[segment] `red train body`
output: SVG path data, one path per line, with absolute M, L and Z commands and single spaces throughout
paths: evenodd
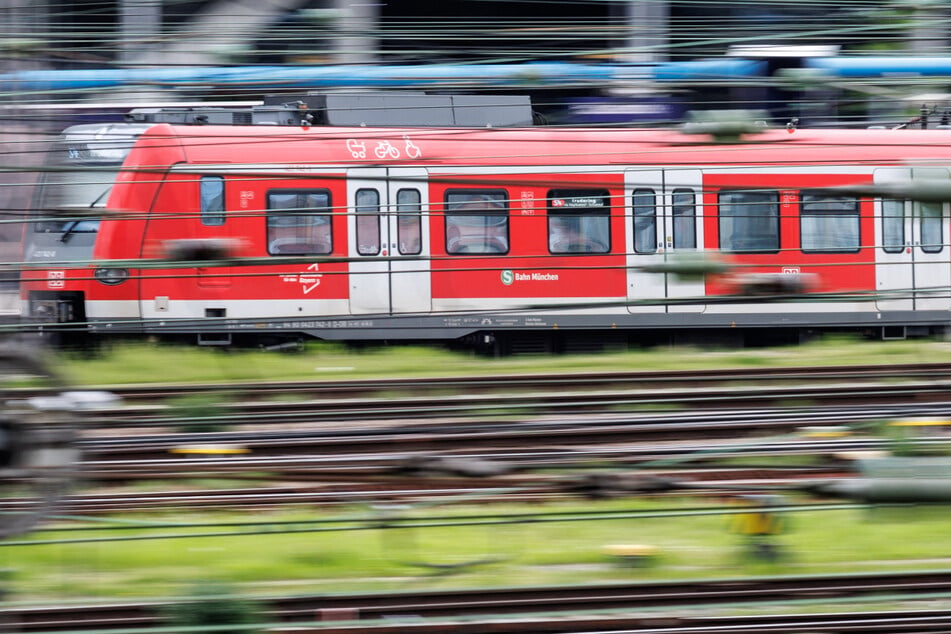
M 29 321 L 48 331 L 177 335 L 210 344 L 312 337 L 337 340 L 444 340 L 466 338 L 483 343 L 573 339 L 604 340 L 696 334 L 856 329 L 893 336 L 942 330 L 951 311 L 948 202 L 876 196 L 859 188 L 918 181 L 950 182 L 951 130 L 764 130 L 731 143 L 674 130 L 172 125 L 139 126 L 113 183 L 103 181 L 105 210 L 101 219 L 40 222 L 28 230 L 21 298 Z M 715 273 L 693 258 L 714 252 L 731 270 Z

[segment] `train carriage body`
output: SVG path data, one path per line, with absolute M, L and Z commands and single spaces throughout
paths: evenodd
M 951 130 L 765 130 L 738 142 L 722 143 L 672 130 L 173 125 L 165 123 L 138 128 L 113 176 L 103 177 L 105 211 L 93 230 L 79 233 L 68 221 L 37 223 L 29 229 L 22 295 L 25 315 L 44 328 L 73 327 L 88 333 L 177 334 L 205 343 L 228 343 L 238 339 L 308 336 L 341 340 L 517 339 L 535 333 L 586 333 L 595 338 L 637 333 L 844 328 L 873 329 L 882 333 L 929 332 L 943 329 L 951 311 L 948 202 L 863 195 L 854 188 L 922 179 L 939 183 L 951 179 Z M 733 268 L 723 273 L 677 269 L 692 256 L 716 253 Z

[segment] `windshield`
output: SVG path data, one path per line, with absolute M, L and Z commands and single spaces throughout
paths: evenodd
M 96 232 L 99 224 L 99 209 L 104 208 L 114 181 L 124 160 L 138 136 L 150 126 L 139 124 L 95 124 L 77 126 L 67 129 L 51 151 L 46 171 L 41 175 L 34 199 L 34 233 L 46 233 L 67 234 Z

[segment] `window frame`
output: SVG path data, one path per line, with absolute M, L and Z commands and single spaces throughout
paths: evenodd
M 396 193 L 397 239 L 398 251 L 400 255 L 418 255 L 422 253 L 422 244 L 423 240 L 422 229 L 422 192 L 416 188 L 401 188 Z M 408 202 L 401 201 L 401 197 L 407 193 L 415 194 L 416 200 Z M 415 245 L 411 242 L 409 232 L 411 228 L 416 235 Z M 410 219 L 414 222 L 403 225 L 405 219 Z M 412 205 L 413 209 L 406 210 L 407 205 Z M 405 228 L 407 235 L 403 234 Z
M 763 254 L 778 253 L 781 249 L 781 222 L 780 195 L 777 189 L 745 188 L 730 188 L 717 191 L 717 207 L 718 241 L 719 247 L 722 251 L 732 253 L 751 254 L 758 253 Z M 732 225 L 735 218 L 747 218 L 768 219 L 770 224 L 774 225 L 774 231 L 765 234 L 774 245 L 764 246 L 757 245 L 750 248 L 736 248 L 733 244 L 732 234 L 736 234 L 736 227 L 731 227 L 730 246 L 725 246 L 725 220 L 729 219 Z M 728 206 L 733 207 L 744 204 L 760 206 L 770 206 L 774 212 L 767 215 L 763 214 L 727 215 L 723 212 Z M 758 195 L 769 198 L 769 200 L 746 202 L 724 202 L 724 197 L 751 194 Z
M 918 201 L 919 220 L 920 248 L 923 253 L 934 254 L 940 253 L 944 250 L 943 229 L 943 211 L 944 203 L 939 201 Z M 926 226 L 930 232 L 933 228 L 937 230 L 937 241 L 932 241 L 930 234 L 926 243 Z M 935 210 L 938 213 L 926 215 L 925 208 Z
M 905 223 L 907 212 L 907 201 L 902 199 L 886 198 L 881 198 L 882 248 L 885 253 L 894 254 L 899 254 L 905 251 L 907 239 Z M 899 229 L 898 242 L 888 242 L 890 225 Z M 889 207 L 893 207 L 901 213 L 896 215 L 887 213 Z M 897 223 L 890 223 L 889 220 L 897 220 Z
M 223 176 L 217 175 L 201 175 L 199 181 L 199 215 L 202 226 L 223 226 L 226 221 L 226 203 L 225 180 Z M 206 187 L 216 183 L 218 191 L 207 193 Z M 211 202 L 218 203 L 211 206 Z
M 579 189 L 551 189 L 546 193 L 547 242 L 549 253 L 553 255 L 603 255 L 611 252 L 611 217 L 610 192 L 603 188 Z M 566 247 L 562 249 L 553 248 L 558 242 L 553 239 L 557 233 L 553 230 L 553 219 L 577 220 L 573 228 L 579 239 L 564 241 Z M 575 206 L 569 201 L 574 200 L 583 202 L 586 199 L 599 199 L 599 205 Z M 595 245 L 601 247 L 595 250 L 580 250 L 569 247 Z M 591 229 L 600 229 L 601 235 L 594 235 Z M 593 222 L 603 218 L 603 222 Z
M 447 255 L 460 256 L 487 255 L 504 255 L 511 251 L 510 226 L 510 198 L 507 190 L 492 188 L 452 188 L 445 191 L 443 200 L 445 227 L 445 250 Z M 453 246 L 454 239 L 459 243 L 463 243 L 463 235 L 451 236 L 451 230 L 467 226 L 472 227 L 476 224 L 457 223 L 455 219 L 482 217 L 482 241 L 485 251 L 469 251 L 467 243 L 458 248 Z M 464 210 L 457 207 L 460 205 L 476 204 L 481 202 L 498 206 L 498 210 L 484 209 Z M 494 226 L 503 226 L 503 235 L 489 235 L 489 229 Z M 505 248 L 498 250 L 488 250 L 489 244 L 500 244 Z M 501 222 L 496 225 L 489 223 L 488 218 L 502 218 Z M 471 200 L 451 200 L 456 196 L 469 196 Z M 477 237 L 478 232 L 471 232 L 472 236 Z
M 371 188 L 360 188 L 354 194 L 354 211 L 355 217 L 354 234 L 357 254 L 361 256 L 373 256 L 378 255 L 382 252 L 381 218 L 382 214 L 381 210 L 382 200 L 379 189 Z M 362 222 L 372 218 L 374 230 L 368 241 L 364 241 L 364 227 L 370 223 Z M 372 203 L 361 202 L 361 194 L 372 194 L 376 201 Z M 372 205 L 373 211 L 365 211 L 361 207 L 369 207 Z
M 801 190 L 799 194 L 798 204 L 799 208 L 800 249 L 804 253 L 858 253 L 862 247 L 861 224 L 861 198 L 853 196 L 833 194 L 819 190 Z M 808 218 L 847 218 L 854 221 L 854 246 L 840 247 L 822 247 L 806 246 L 806 239 L 807 233 L 804 229 L 804 221 Z M 806 201 L 809 196 L 824 198 L 826 204 L 837 202 L 850 202 L 853 208 L 849 210 L 817 207 L 807 210 L 807 205 L 816 205 L 823 201 Z
M 273 188 L 265 191 L 265 226 L 267 251 L 269 255 L 279 256 L 296 255 L 327 255 L 332 253 L 334 247 L 333 238 L 333 211 L 331 191 L 327 188 Z M 327 224 L 327 232 L 328 250 L 289 251 L 284 253 L 273 250 L 273 242 L 281 238 L 272 236 L 272 231 L 278 229 L 271 221 L 281 217 L 286 217 L 309 219 L 323 218 L 324 222 L 310 221 L 303 225 L 292 225 L 306 227 L 305 233 L 310 234 L 316 227 Z M 272 195 L 297 196 L 299 205 L 291 208 L 272 207 Z M 301 197 L 320 195 L 326 196 L 326 205 L 322 207 L 312 207 L 301 204 Z M 299 244 L 318 244 L 308 241 L 308 235 L 304 235 Z M 321 213 L 314 211 L 320 209 L 327 209 Z
M 671 216 L 673 249 L 697 249 L 697 193 L 693 188 L 683 187 L 673 188 L 671 195 Z M 689 229 L 690 244 L 683 244 L 680 230 L 681 224 L 678 220 L 684 220 L 689 218 L 687 225 Z M 690 195 L 690 204 L 678 203 L 677 196 Z M 679 208 L 689 207 L 689 214 L 678 214 Z
M 634 253 L 638 255 L 645 255 L 656 254 L 658 250 L 657 217 L 657 191 L 651 187 L 639 187 L 632 190 L 630 200 L 632 212 L 633 247 Z M 650 228 L 650 248 L 644 249 L 639 238 L 639 219 L 646 219 L 647 223 L 642 229 Z M 638 204 L 637 200 L 638 196 L 649 196 L 651 200 L 650 204 Z M 643 214 L 638 213 L 638 208 L 649 209 L 649 213 Z

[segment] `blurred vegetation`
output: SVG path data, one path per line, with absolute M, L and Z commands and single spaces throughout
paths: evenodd
M 228 409 L 229 393 L 223 392 L 206 392 L 190 394 L 168 399 L 169 415 L 180 419 L 179 431 L 190 433 L 207 433 L 227 431 L 227 426 L 215 419 L 226 414 Z
M 256 603 L 240 597 L 229 585 L 218 582 L 198 582 L 191 585 L 187 592 L 188 600 L 172 603 L 163 614 L 168 625 L 177 627 L 200 628 L 227 626 L 236 626 L 235 631 L 247 634 L 264 631 L 264 626 L 255 626 L 262 622 L 262 614 Z M 223 629 L 217 629 L 213 631 L 226 631 Z
M 175 597 L 192 584 L 219 582 L 248 598 L 264 594 L 319 592 L 358 592 L 408 589 L 599 583 L 638 580 L 734 578 L 754 575 L 864 572 L 950 568 L 943 549 L 951 506 L 911 507 L 900 513 L 870 513 L 868 508 L 842 505 L 834 509 L 798 512 L 785 516 L 786 532 L 775 539 L 786 555 L 780 562 L 750 561 L 743 536 L 735 533 L 735 516 L 721 514 L 739 507 L 730 500 L 636 499 L 589 502 L 454 507 L 428 510 L 401 507 L 387 512 L 422 519 L 428 527 L 381 528 L 380 508 L 318 508 L 294 511 L 137 515 L 98 519 L 79 532 L 79 521 L 62 521 L 24 539 L 55 540 L 41 545 L 0 544 L 3 565 L 16 571 L 8 587 L 11 601 Z M 657 552 L 656 566 L 634 569 L 609 556 L 608 547 L 619 544 L 648 545 Z M 640 512 L 655 511 L 651 517 L 604 518 L 571 516 L 578 513 Z M 558 512 L 565 520 L 556 522 L 535 521 L 532 515 Z M 71 543 L 67 541 L 97 536 L 123 539 L 109 542 Z M 510 517 L 476 524 L 474 518 L 492 514 Z M 437 526 L 452 519 L 469 520 L 469 525 Z M 241 528 L 254 534 L 226 535 Z
M 414 346 L 367 347 L 352 349 L 337 343 L 311 342 L 298 352 L 278 352 L 255 350 L 227 350 L 147 344 L 116 345 L 94 358 L 79 358 L 61 353 L 54 362 L 74 385 L 102 386 L 137 383 L 193 382 L 226 384 L 241 381 L 331 380 L 337 379 L 485 375 L 528 373 L 698 369 L 709 368 L 743 368 L 777 366 L 829 366 L 847 364 L 889 364 L 951 361 L 951 341 L 928 339 L 897 341 L 870 341 L 839 337 L 828 337 L 812 343 L 789 347 L 733 349 L 659 346 L 629 351 L 592 354 L 526 355 L 494 358 L 436 347 Z
M 416 516 L 433 525 L 446 516 L 658 510 L 691 514 L 619 519 L 576 519 L 548 523 L 522 517 L 479 525 L 381 529 L 381 508 L 314 507 L 264 512 L 128 514 L 85 521 L 81 518 L 63 519 L 21 539 L 47 541 L 36 545 L 0 541 L 0 566 L 13 572 L 5 587 L 11 600 L 109 599 L 175 596 L 191 584 L 221 583 L 244 596 L 290 592 L 344 592 L 401 589 L 614 582 L 635 579 L 740 577 L 759 574 L 793 574 L 951 568 L 942 551 L 951 506 L 920 507 L 890 516 L 855 505 L 840 505 L 836 510 L 797 512 L 787 521 L 788 531 L 777 539 L 788 557 L 776 563 L 750 561 L 725 509 L 730 501 L 707 499 L 633 499 L 610 501 L 431 508 L 397 507 L 386 512 Z M 232 351 L 144 344 L 116 346 L 92 360 L 63 355 L 56 359 L 74 385 L 105 386 L 128 383 L 266 381 L 595 371 L 913 363 L 951 361 L 951 343 L 939 340 L 873 342 L 830 337 L 812 344 L 793 347 L 732 350 L 659 347 L 626 352 L 494 358 L 419 346 L 353 349 L 314 341 L 298 352 Z M 658 552 L 656 565 L 642 569 L 622 565 L 605 550 L 615 544 L 649 545 Z M 224 386 L 212 399 L 180 403 L 198 417 L 221 410 L 227 400 Z M 231 536 L 236 524 L 263 523 L 243 528 L 253 534 Z M 94 536 L 121 541 L 79 542 Z M 304 522 L 289 530 L 285 521 Z

